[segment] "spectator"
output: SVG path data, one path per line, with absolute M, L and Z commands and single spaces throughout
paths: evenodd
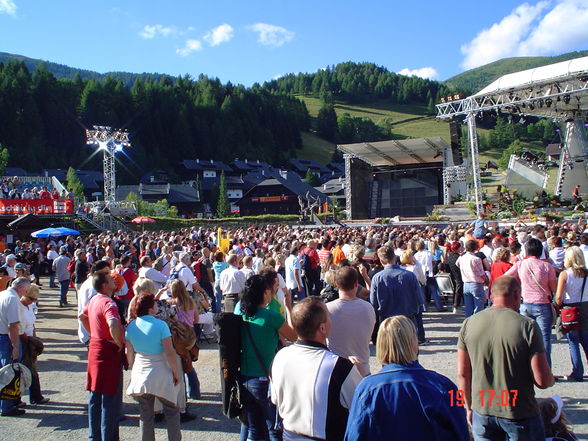
M 272 368 L 271 399 L 277 405 L 280 415 L 283 419 L 284 440 L 322 439 L 332 441 L 339 441 L 343 439 L 349 409 L 354 391 L 362 377 L 356 367 L 347 359 L 343 358 L 328 350 L 326 345 L 331 329 L 331 323 L 327 307 L 320 298 L 312 296 L 302 300 L 292 310 L 292 323 L 298 337 L 297 343 L 281 350 L 276 356 Z
M 420 303 L 419 294 L 420 286 L 415 275 L 395 264 L 396 257 L 392 248 L 385 246 L 379 249 L 377 255 L 385 268 L 372 277 L 372 281 L 370 293 L 370 301 L 374 307 L 377 315 L 380 321 L 396 315 L 404 315 L 410 318 L 414 321 L 416 327 L 416 316 L 420 310 Z
M 214 305 L 215 307 L 214 311 L 221 313 L 222 293 L 220 287 L 220 280 L 222 271 L 228 267 L 228 263 L 224 261 L 224 255 L 221 251 L 217 251 L 214 255 L 214 261 L 212 267 L 214 274 L 214 283 L 215 301 Z
M 523 260 L 514 264 L 512 268 L 504 274 L 513 277 L 520 281 L 522 286 L 523 300 L 520 310 L 520 314 L 533 318 L 538 324 L 541 330 L 544 345 L 549 365 L 551 366 L 551 331 L 554 318 L 551 303 L 553 294 L 557 289 L 555 272 L 553 266 L 540 258 L 544 250 L 543 246 L 538 239 L 531 238 L 527 241 L 526 248 L 526 258 Z
M 90 338 L 88 354 L 87 376 L 86 389 L 90 392 L 89 397 L 88 414 L 90 433 L 90 438 L 105 441 L 116 441 L 118 437 L 119 418 L 121 414 L 122 396 L 122 359 L 124 348 L 124 329 L 121 323 L 118 308 L 112 298 L 114 287 L 114 282 L 110 274 L 100 272 L 93 275 L 92 282 L 97 294 L 92 297 L 79 317 L 85 329 L 89 330 Z
M 563 379 L 570 381 L 583 381 L 584 369 L 580 348 L 582 347 L 586 356 L 588 356 L 588 285 L 586 282 L 588 275 L 584 260 L 584 255 L 580 248 L 574 246 L 567 249 L 565 253 L 564 264 L 565 270 L 561 272 L 559 276 L 555 301 L 558 306 L 563 307 L 577 307 L 580 311 L 580 328 L 568 331 L 567 336 L 572 366 L 572 372 Z
M 285 260 L 286 277 L 285 277 L 287 288 L 292 292 L 292 298 L 296 297 L 299 301 L 307 296 L 306 295 L 302 280 L 302 269 L 298 255 L 299 247 L 294 244 L 291 248 L 289 257 Z
M 510 250 L 507 248 L 500 248 L 496 250 L 494 257 L 494 261 L 491 267 L 490 276 L 489 286 L 489 290 L 491 290 L 492 283 L 499 277 L 505 274 L 513 265 L 510 261 Z
M 494 281 L 491 296 L 493 304 L 490 308 L 466 319 L 462 325 L 458 342 L 458 384 L 464 395 L 465 404 L 475 441 L 501 439 L 522 440 L 542 440 L 544 436 L 542 424 L 535 396 L 534 385 L 546 389 L 554 384 L 554 378 L 548 365 L 539 327 L 533 320 L 518 313 L 521 302 L 521 285 L 515 278 L 503 276 Z M 500 406 L 495 405 L 494 394 L 502 400 Z
M 143 277 L 149 279 L 153 282 L 156 289 L 160 289 L 167 283 L 168 277 L 163 274 L 159 271 L 152 267 L 152 260 L 147 256 L 143 256 L 140 261 L 141 268 L 139 269 L 138 276 Z
M 59 253 L 59 257 L 56 258 L 53 263 L 53 270 L 55 271 L 58 282 L 60 286 L 60 297 L 59 306 L 62 307 L 68 304 L 67 297 L 71 276 L 70 272 L 69 267 L 71 260 L 68 255 L 68 251 L 67 246 L 61 246 Z
M 224 312 L 233 312 L 240 293 L 244 291 L 246 279 L 245 276 L 237 267 L 238 255 L 234 254 L 230 254 L 228 260 L 228 267 L 220 274 L 220 287 L 224 300 Z
M 484 290 L 484 286 L 488 281 L 481 259 L 475 255 L 478 248 L 478 243 L 474 240 L 468 240 L 465 247 L 466 253 L 459 257 L 455 265 L 460 268 L 462 280 L 464 284 L 464 293 L 465 319 L 484 309 L 486 300 L 486 295 Z
M 245 415 L 245 423 L 241 428 L 242 439 L 261 440 L 269 439 L 275 441 L 281 439 L 281 434 L 275 429 L 276 417 L 276 412 L 268 398 L 269 380 L 269 371 L 276 352 L 280 335 L 292 341 L 296 340 L 296 335 L 282 315 L 266 308 L 273 296 L 273 288 L 263 276 L 255 275 L 246 281 L 242 296 L 235 308 L 235 314 L 241 315 L 244 323 L 241 329 L 241 346 L 240 381 L 243 387 L 243 400 Z
M 369 359 L 370 353 L 369 344 L 376 320 L 374 309 L 369 303 L 356 297 L 358 285 L 358 271 L 352 267 L 343 267 L 336 272 L 336 283 L 339 293 L 339 298 L 326 304 L 330 314 L 332 325 L 331 332 L 327 340 L 329 349 L 333 352 L 354 362 L 362 376 L 370 375 Z M 350 323 L 355 323 L 354 330 L 351 334 L 348 327 Z
M 387 319 L 382 323 L 378 332 L 376 355 L 383 368 L 378 374 L 364 378 L 355 392 L 345 435 L 345 441 L 363 441 L 378 440 L 396 441 L 414 440 L 469 441 L 469 434 L 464 409 L 450 401 L 450 397 L 458 394 L 457 387 L 447 378 L 437 373 L 423 368 L 417 361 L 418 345 L 415 326 L 411 320 L 403 316 L 396 316 Z

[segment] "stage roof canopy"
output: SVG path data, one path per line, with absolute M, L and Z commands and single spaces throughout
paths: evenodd
M 443 157 L 444 151 L 449 151 L 450 147 L 444 140 L 439 137 L 433 138 L 426 138 L 357 143 L 351 144 L 338 145 L 338 149 L 345 153 L 354 155 L 374 167 L 391 166 L 397 166 L 422 163 L 422 164 L 443 162 Z
M 573 77 L 579 74 L 586 74 L 588 71 L 588 56 L 574 59 L 549 65 L 539 67 L 509 74 L 502 76 L 474 95 L 474 97 L 483 95 L 494 94 L 505 90 L 516 89 L 537 84 L 556 81 L 564 77 Z

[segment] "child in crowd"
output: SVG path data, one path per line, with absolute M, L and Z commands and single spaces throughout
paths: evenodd
M 563 410 L 563 400 L 558 396 L 552 396 L 554 397 L 543 399 L 538 399 L 538 403 L 540 411 L 544 424 L 546 439 L 546 441 L 577 441 L 579 440 L 573 432 L 568 420 Z

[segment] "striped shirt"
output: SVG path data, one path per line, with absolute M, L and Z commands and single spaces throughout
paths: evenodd
M 460 268 L 462 279 L 464 283 L 476 283 L 483 284 L 485 281 L 485 273 L 481 259 L 473 254 L 468 252 L 458 258 L 456 265 Z
M 330 250 L 324 248 L 320 248 L 322 249 L 318 250 L 319 261 L 321 266 L 323 266 L 325 263 L 328 257 L 331 253 Z
M 357 369 L 350 361 L 335 354 L 319 343 L 299 340 L 297 343 L 279 351 L 274 359 L 272 367 L 271 399 L 277 406 L 283 421 L 285 439 L 303 439 L 308 438 L 326 440 L 343 440 L 348 414 L 354 392 L 362 377 Z

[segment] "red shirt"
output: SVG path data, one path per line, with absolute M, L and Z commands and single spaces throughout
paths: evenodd
M 489 290 L 490 289 L 494 280 L 503 275 L 514 265 L 510 262 L 500 261 L 501 262 L 496 262 L 492 264 L 490 274 Z
M 83 314 L 87 315 L 88 317 L 90 327 L 89 331 L 92 339 L 107 340 L 113 341 L 110 331 L 107 321 L 111 319 L 115 319 L 120 322 L 119 312 L 116 304 L 113 299 L 106 295 L 99 293 L 92 297 L 83 310 Z
M 132 299 L 134 295 L 133 287 L 137 277 L 135 273 L 132 269 L 127 267 L 119 271 L 119 272 L 124 278 L 128 288 L 128 293 L 123 296 L 117 298 L 124 299 Z

